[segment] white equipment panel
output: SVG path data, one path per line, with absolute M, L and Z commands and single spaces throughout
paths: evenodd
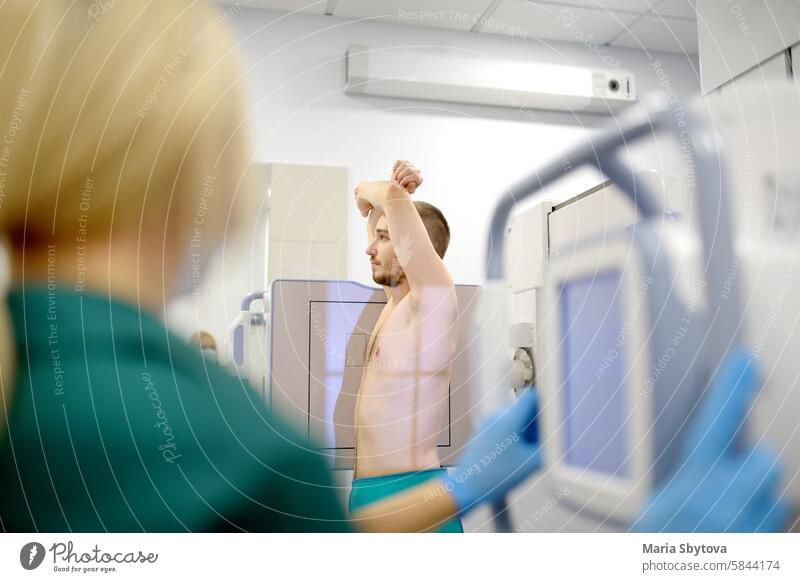
M 321 448 L 335 469 L 352 469 L 355 443 L 354 416 L 355 404 L 364 365 L 367 342 L 386 302 L 384 290 L 346 281 L 308 281 L 276 280 L 272 288 L 272 325 L 270 359 L 271 378 L 266 395 L 269 404 L 278 413 L 306 431 L 309 437 L 322 444 Z M 471 432 L 470 410 L 471 394 L 468 360 L 470 339 L 469 333 L 473 310 L 478 304 L 479 287 L 457 285 L 456 289 L 459 306 L 459 341 L 452 367 L 449 400 L 438 445 L 441 465 L 452 464 Z

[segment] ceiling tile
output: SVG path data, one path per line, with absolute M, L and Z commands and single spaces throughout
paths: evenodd
M 469 31 L 491 4 L 493 0 L 337 0 L 333 15 L 354 18 L 375 18 L 382 21 L 411 25 L 418 25 Z
M 502 34 L 581 43 L 588 42 L 605 43 L 639 16 L 623 13 L 612 14 L 606 11 L 562 5 L 506 0 L 496 10 L 481 31 Z M 516 35 L 514 31 L 523 31 Z
M 627 30 L 610 44 L 615 46 L 680 53 L 696 55 L 698 51 L 698 38 L 696 21 L 682 19 L 662 18 L 654 16 L 648 16 L 636 22 Z
M 629 12 L 638 14 L 642 14 L 646 12 L 651 8 L 648 4 L 649 1 L 656 2 L 659 0 L 566 0 L 562 1 L 554 0 L 549 0 L 539 3 L 560 5 L 566 7 L 581 7 L 618 12 Z M 504 0 L 507 2 L 525 2 L 530 0 Z
M 323 14 L 328 0 L 216 0 L 216 4 L 235 5 L 244 7 L 263 8 L 287 12 L 297 11 L 318 14 Z
M 663 17 L 674 17 L 696 19 L 696 0 L 645 0 L 653 6 L 654 13 Z

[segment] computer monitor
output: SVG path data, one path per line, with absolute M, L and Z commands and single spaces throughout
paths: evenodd
M 553 482 L 552 488 L 570 490 L 567 502 L 583 511 L 621 520 L 630 519 L 650 490 L 655 479 L 654 454 L 659 446 L 657 419 L 662 394 L 650 396 L 644 392 L 653 349 L 658 349 L 658 344 L 648 340 L 649 318 L 644 272 L 638 254 L 631 248 L 630 237 L 620 236 L 595 244 L 591 241 L 573 248 L 557 262 L 548 265 L 537 307 L 537 388 L 541 394 L 542 433 L 547 475 Z

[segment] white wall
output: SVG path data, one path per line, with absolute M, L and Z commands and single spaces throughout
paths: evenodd
M 601 67 L 614 60 L 637 76 L 638 89 L 643 93 L 660 88 L 654 61 L 660 61 L 663 77 L 681 99 L 699 92 L 697 59 L 673 54 L 648 54 L 634 50 L 603 47 L 605 63 L 587 46 L 435 29 L 298 14 L 292 15 L 248 8 L 234 15 L 231 22 L 239 36 L 252 92 L 251 117 L 256 159 L 263 162 L 348 166 L 353 185 L 364 179 L 386 179 L 393 160 L 406 157 L 422 169 L 426 183 L 416 196 L 441 207 L 451 225 L 452 239 L 446 262 L 458 283 L 479 283 L 486 229 L 492 206 L 504 187 L 607 119 L 603 116 L 566 114 L 393 99 L 355 97 L 344 95 L 344 53 L 348 44 L 364 44 L 372 48 L 395 46 L 443 46 L 487 55 L 496 58 Z M 361 216 L 352 208 L 350 231 L 350 278 L 370 283 L 368 263 L 363 253 L 366 242 Z M 591 174 L 564 187 L 564 195 L 574 194 L 594 184 L 597 177 Z
M 301 14 L 290 14 L 248 8 L 229 11 L 229 21 L 238 37 L 250 92 L 249 120 L 254 144 L 254 157 L 257 162 L 347 166 L 352 187 L 361 180 L 387 178 L 394 159 L 407 158 L 421 168 L 426 182 L 416 196 L 441 207 L 452 228 L 451 245 L 445 261 L 457 283 L 476 284 L 481 282 L 483 252 L 490 213 L 502 189 L 609 119 L 603 116 L 353 96 L 344 95 L 344 57 L 347 44 L 363 44 L 373 48 L 393 46 L 435 46 L 466 51 L 502 60 L 523 60 L 606 68 L 611 64 L 635 73 L 640 94 L 667 87 L 682 99 L 699 93 L 698 64 L 695 57 L 618 48 L 585 46 L 581 44 L 545 41 Z M 200 327 L 221 338 L 238 312 L 241 296 L 263 286 L 263 266 L 250 263 L 263 261 L 263 226 L 259 232 L 233 233 L 226 243 L 224 267 L 219 259 L 205 271 L 201 297 L 176 303 L 170 310 L 170 324 L 187 335 Z M 350 201 L 348 278 L 371 284 L 369 264 L 363 252 L 366 245 L 364 222 Z M 574 172 L 547 195 L 566 198 L 596 184 L 602 178 L 593 171 Z

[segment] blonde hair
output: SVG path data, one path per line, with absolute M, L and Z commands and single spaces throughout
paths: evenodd
M 248 214 L 246 195 L 238 194 L 249 158 L 241 92 L 240 70 L 226 24 L 235 7 L 222 14 L 204 1 L 184 0 L 140 3 L 127 0 L 49 0 L 45 2 L 7 0 L 0 5 L 0 231 L 12 246 L 22 240 L 64 237 L 74 239 L 82 224 L 94 240 L 129 229 L 152 232 L 178 220 L 182 231 L 191 232 L 193 220 L 202 213 L 204 246 L 218 240 L 226 224 Z M 13 350 L 8 309 L 0 307 L 0 427 L 5 420 L 4 406 L 13 386 Z

